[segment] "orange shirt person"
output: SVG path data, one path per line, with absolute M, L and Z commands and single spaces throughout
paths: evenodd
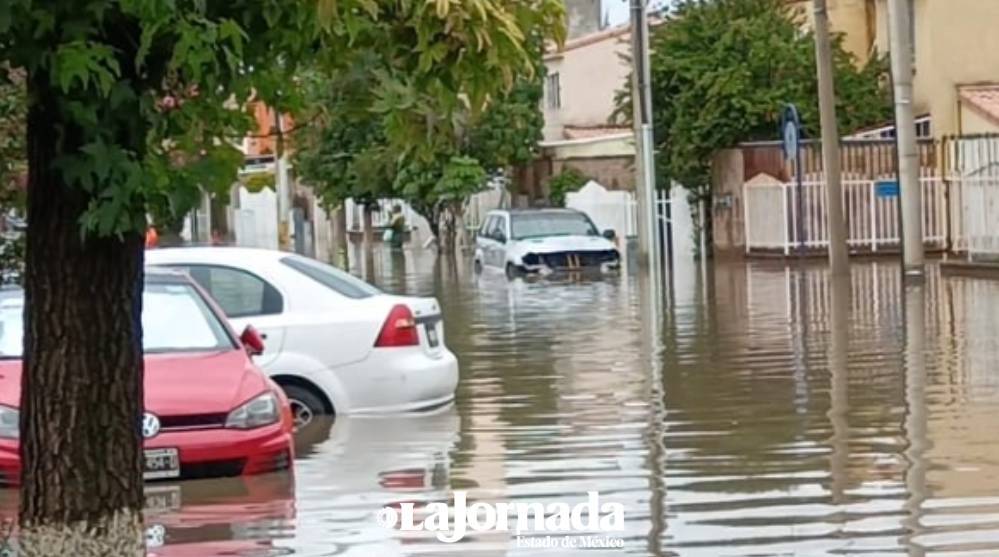
M 145 245 L 147 249 L 157 248 L 159 239 L 158 234 L 154 226 L 150 226 L 147 230 L 145 240 Z

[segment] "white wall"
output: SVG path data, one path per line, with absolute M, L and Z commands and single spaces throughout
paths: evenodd
M 678 307 L 689 307 L 694 303 L 698 295 L 697 281 L 700 270 L 699 261 L 694 258 L 697 251 L 694 221 L 688 199 L 689 191 L 675 183 L 670 191 L 673 251 L 673 273 L 674 301 Z
M 276 194 L 271 188 L 264 188 L 258 193 L 252 193 L 243 187 L 239 187 L 236 193 L 237 201 L 232 210 L 232 220 L 235 237 L 236 245 L 244 247 L 254 247 L 270 249 L 278 249 L 277 212 L 277 199 Z
M 618 237 L 625 238 L 633 235 L 635 229 L 633 212 L 634 196 L 631 192 L 608 190 L 595 181 L 591 181 L 577 192 L 567 193 L 565 203 L 566 207 L 586 213 L 600 230 L 614 230 Z

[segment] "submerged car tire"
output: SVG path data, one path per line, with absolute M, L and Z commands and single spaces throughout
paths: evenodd
M 519 267 L 511 263 L 507 263 L 505 270 L 508 279 L 514 279 L 523 276 L 523 270 Z
M 294 422 L 295 431 L 298 432 L 307 428 L 312 424 L 316 417 L 327 414 L 327 410 L 320 397 L 309 389 L 296 385 L 283 385 L 282 387 L 290 403 Z

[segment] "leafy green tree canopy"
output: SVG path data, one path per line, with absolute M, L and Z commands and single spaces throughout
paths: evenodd
M 310 73 L 306 88 L 307 110 L 317 110 L 316 117 L 296 134 L 296 164 L 300 175 L 314 186 L 329 207 L 336 206 L 347 198 L 363 203 L 382 198 L 401 197 L 426 218 L 435 234 L 439 231 L 438 223 L 445 204 L 453 211 L 469 196 L 484 187 L 488 176 L 495 176 L 508 168 L 534 160 L 544 123 L 540 108 L 543 74 L 540 45 L 544 36 L 535 29 L 525 48 L 529 70 L 516 77 L 511 88 L 498 88 L 485 99 L 482 107 L 466 104 L 451 112 L 446 130 L 428 141 L 426 135 L 410 136 L 414 143 L 393 142 L 387 134 L 392 125 L 371 101 L 371 91 L 376 88 L 386 60 L 373 51 L 358 53 L 351 65 L 334 74 Z M 484 176 L 477 183 L 467 179 L 441 181 L 458 174 L 465 176 Z M 439 102 L 427 97 L 428 106 Z
M 25 129 L 26 103 L 23 72 L 0 66 L 0 190 L 6 193 L 15 186 L 14 179 L 20 177 L 26 171 L 25 138 Z M 0 199 L 6 200 L 8 196 L 2 195 Z
M 557 175 L 551 178 L 548 184 L 550 192 L 550 200 L 556 206 L 562 206 L 564 205 L 567 194 L 580 190 L 590 180 L 587 176 L 577 169 L 571 166 L 564 169 Z
M 563 9 L 559 0 L 470 0 L 462 3 L 449 0 L 251 0 L 236 2 L 141 0 L 10 0 L 0 3 L 0 59 L 27 70 L 34 79 L 52 87 L 61 110 L 79 130 L 79 149 L 60 153 L 58 166 L 66 181 L 92 194 L 94 202 L 83 219 L 84 230 L 106 235 L 144 228 L 146 210 L 150 204 L 167 204 L 182 214 L 196 201 L 198 187 L 228 187 L 241 160 L 231 144 L 253 123 L 241 108 L 252 96 L 290 110 L 302 105 L 292 77 L 305 57 L 327 72 L 353 65 L 358 51 L 383 61 L 368 81 L 366 109 L 378 113 L 386 140 L 406 151 L 424 151 L 454 134 L 450 114 L 460 109 L 482 107 L 495 92 L 512 85 L 518 76 L 534 70 L 526 49 L 527 37 L 534 33 L 559 38 L 563 32 Z
M 783 0 L 684 0 L 665 15 L 665 22 L 654 29 L 651 44 L 652 101 L 660 184 L 672 179 L 692 188 L 706 188 L 710 178 L 710 161 L 714 151 L 746 141 L 776 139 L 782 106 L 790 102 L 798 105 L 807 134 L 819 136 L 818 98 L 813 34 L 807 30 L 806 17 Z M 842 45 L 842 36 L 836 36 L 833 45 L 840 130 L 850 130 L 886 121 L 891 115 L 890 97 L 885 87 L 886 65 L 877 56 L 861 68 Z M 631 114 L 630 90 L 618 94 L 618 114 Z
M 395 170 L 398 162 L 390 147 L 381 116 L 372 110 L 372 90 L 377 87 L 377 72 L 383 63 L 374 52 L 359 53 L 351 65 L 332 75 L 311 71 L 306 74 L 304 91 L 306 110 L 315 113 L 304 117 L 309 121 L 294 134 L 295 160 L 297 173 L 310 183 L 328 207 L 335 207 L 350 197 L 363 205 L 381 198 L 393 197 Z
M 25 133 L 25 118 L 27 105 L 23 72 L 0 66 L 0 213 L 6 214 L 13 209 L 24 209 L 23 181 L 26 173 Z M 5 234 L 0 237 L 0 281 L 19 279 L 23 266 L 24 236 Z
M 533 69 L 529 46 L 535 35 L 559 39 L 564 32 L 564 5 L 555 0 L 0 0 L 0 66 L 24 70 L 27 93 L 28 224 L 25 278 L 24 370 L 20 417 L 22 472 L 21 540 L 25 555 L 141 555 L 142 439 L 136 425 L 142 413 L 143 358 L 142 337 L 143 232 L 149 213 L 181 215 L 194 205 L 203 189 L 222 190 L 232 185 L 243 156 L 232 146 L 253 123 L 245 108 L 253 98 L 288 112 L 301 107 L 300 85 L 295 81 L 304 63 L 328 73 L 352 66 L 358 53 L 371 52 L 381 63 L 370 91 L 370 110 L 378 115 L 387 146 L 418 159 L 454 137 L 454 114 L 463 110 L 480 111 L 494 92 L 508 88 Z

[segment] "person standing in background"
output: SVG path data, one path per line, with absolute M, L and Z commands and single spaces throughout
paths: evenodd
M 392 288 L 404 293 L 406 287 L 406 252 L 402 249 L 405 240 L 406 224 L 401 206 L 397 204 L 391 208 L 391 219 L 389 225 L 389 244 L 390 250 L 389 255 L 391 272 L 388 278 Z
M 403 215 L 401 206 L 397 204 L 392 207 L 392 218 L 390 222 L 391 235 L 390 242 L 390 246 L 394 249 L 401 248 L 403 247 L 406 224 L 404 215 Z
M 150 225 L 147 229 L 145 240 L 146 249 L 152 249 L 158 247 L 159 241 L 159 235 L 154 225 Z

